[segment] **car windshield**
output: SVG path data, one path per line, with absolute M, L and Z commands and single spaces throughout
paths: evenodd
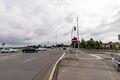
M 4 48 L 4 50 L 11 50 L 8 48 Z
M 114 57 L 116 61 L 120 62 L 120 56 L 116 56 Z

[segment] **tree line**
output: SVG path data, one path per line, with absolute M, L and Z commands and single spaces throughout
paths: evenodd
M 103 46 L 103 42 L 101 40 L 97 41 L 96 41 L 92 38 L 88 39 L 90 40 L 86 40 L 82 39 L 83 40 L 79 41 L 79 44 L 80 48 L 93 49 L 120 49 L 120 46 L 117 48 L 115 44 L 112 44 L 112 42 L 108 43 L 109 45 L 109 47 Z M 77 48 L 78 46 L 78 42 L 74 43 L 76 44 L 71 44 L 72 46 L 73 47 Z

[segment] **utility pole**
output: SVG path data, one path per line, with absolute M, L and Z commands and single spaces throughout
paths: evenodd
M 77 17 L 77 33 L 78 45 L 78 51 L 79 49 L 79 30 L 78 19 L 80 17 Z
M 56 34 L 56 50 L 57 48 L 57 32 Z

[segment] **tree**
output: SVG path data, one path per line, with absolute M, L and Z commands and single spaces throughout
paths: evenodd
M 113 47 L 111 43 L 110 45 L 110 49 L 113 49 Z
M 80 47 L 82 48 L 86 48 L 86 42 L 83 38 L 80 43 Z
M 97 49 L 101 49 L 101 45 L 100 42 L 96 41 L 95 40 L 95 44 L 94 48 Z
M 120 44 L 118 48 L 119 50 L 120 48 Z
M 87 44 L 88 48 L 94 49 L 95 47 L 95 40 L 94 42 L 93 38 L 89 38 L 91 39 L 87 41 Z

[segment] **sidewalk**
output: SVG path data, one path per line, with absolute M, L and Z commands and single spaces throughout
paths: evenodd
M 80 60 L 78 57 L 76 57 L 76 54 L 67 54 L 61 63 L 58 74 L 58 80 L 115 80 L 115 79 L 112 74 L 111 72 L 105 64 L 101 60 L 97 59 L 96 58 L 91 56 L 88 54 L 78 54 L 77 52 L 77 56 L 78 56 L 82 57 Z M 84 56 L 84 59 L 83 57 Z

